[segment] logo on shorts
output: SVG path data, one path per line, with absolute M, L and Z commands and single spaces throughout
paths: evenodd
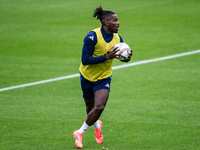
M 110 87 L 108 83 L 104 86 L 107 87 L 109 88 Z

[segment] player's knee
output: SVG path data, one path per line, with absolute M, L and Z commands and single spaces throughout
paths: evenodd
M 93 104 L 92 106 L 86 106 L 86 110 L 87 114 L 94 108 Z
M 102 113 L 105 107 L 104 105 L 99 105 L 101 106 L 96 106 L 96 110 L 98 113 Z
M 91 110 L 95 107 L 92 105 L 90 106 L 86 106 L 87 111 L 88 110 Z

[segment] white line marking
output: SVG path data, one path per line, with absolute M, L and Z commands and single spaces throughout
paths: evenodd
M 200 53 L 200 50 L 197 50 L 193 51 L 177 54 L 164 57 L 157 58 L 153 59 L 147 60 L 136 62 L 125 64 L 117 66 L 112 67 L 113 70 L 119 69 L 127 67 L 139 65 L 153 62 L 165 60 L 179 57 L 190 55 L 198 53 Z M 79 74 L 72 74 L 74 75 L 70 75 L 62 77 L 61 77 L 45 80 L 40 81 L 36 82 L 29 83 L 15 86 L 9 87 L 4 88 L 0 89 L 0 92 L 3 91 L 15 89 L 29 86 L 41 84 L 55 81 L 67 79 L 72 78 L 79 77 Z
M 50 79 L 40 81 L 36 82 L 29 83 L 15 86 L 4 88 L 0 89 L 0 92 L 3 91 L 14 89 L 25 87 L 34 85 L 46 83 L 55 81 L 62 80 L 70 78 L 78 77 L 80 75 L 78 74 L 72 74 L 74 75 L 70 75 L 62 77 L 61 77 Z
M 194 54 L 199 53 L 200 53 L 200 50 L 194 50 L 196 51 L 192 51 L 178 54 L 167 56 L 153 59 L 141 61 L 132 63 L 130 63 L 118 66 L 112 67 L 113 71 L 114 69 L 118 69 L 132 66 L 141 65 L 139 64 L 144 64 L 152 62 L 160 61 L 174 58 L 185 56 Z

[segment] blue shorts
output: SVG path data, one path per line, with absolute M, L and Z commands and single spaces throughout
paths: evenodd
M 96 81 L 97 82 L 93 82 L 89 81 L 86 79 L 81 75 L 80 78 L 81 85 L 83 96 L 84 99 L 89 100 L 94 98 L 94 93 L 98 90 L 102 89 L 106 89 L 110 91 L 110 89 L 111 77 Z

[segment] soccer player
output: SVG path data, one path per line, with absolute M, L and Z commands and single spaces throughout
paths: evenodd
M 89 127 L 93 125 L 94 127 L 96 143 L 100 144 L 103 143 L 103 136 L 101 131 L 102 129 L 102 123 L 99 119 L 106 105 L 109 96 L 111 79 L 112 73 L 112 68 L 113 58 L 119 58 L 119 54 L 116 54 L 117 50 L 114 47 L 116 44 L 123 41 L 122 37 L 116 33 L 119 31 L 119 23 L 117 15 L 111 11 L 103 10 L 101 6 L 96 8 L 94 12 L 93 17 L 97 17 L 100 21 L 102 25 L 100 28 L 95 29 L 87 34 L 85 38 L 84 37 L 84 42 L 82 50 L 82 61 L 79 69 L 80 73 L 80 79 L 83 96 L 86 106 L 87 117 L 85 121 L 79 130 L 74 131 L 75 145 L 80 149 L 83 147 L 82 142 L 82 135 Z M 123 61 L 128 62 L 132 55 L 132 49 L 128 58 Z

